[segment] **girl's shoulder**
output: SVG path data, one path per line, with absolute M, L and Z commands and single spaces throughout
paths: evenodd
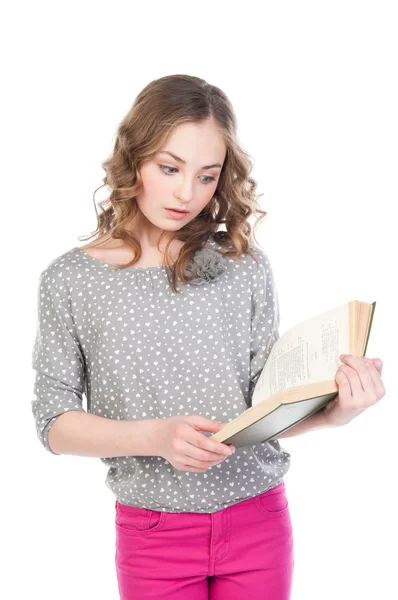
M 78 247 L 74 247 L 51 259 L 40 272 L 40 279 L 45 280 L 52 284 L 54 287 L 58 284 L 62 284 L 73 276 L 74 276 L 76 270 L 78 253 L 81 249 Z

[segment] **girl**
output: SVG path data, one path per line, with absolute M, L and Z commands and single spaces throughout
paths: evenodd
M 266 215 L 257 205 L 256 182 L 250 177 L 251 161 L 237 141 L 235 113 L 225 93 L 200 78 L 175 74 L 153 81 L 143 89 L 118 128 L 114 151 L 103 164 L 110 193 L 99 214 L 96 243 L 71 249 L 54 260 L 41 272 L 38 298 L 39 324 L 33 352 L 33 367 L 36 371 L 33 410 L 39 438 L 49 453 L 99 457 L 109 467 L 105 483 L 115 496 L 116 570 L 121 599 L 223 600 L 251 599 L 288 600 L 291 592 L 294 561 L 292 527 L 283 477 L 290 468 L 290 456 L 275 439 L 236 450 L 209 437 L 251 405 L 252 392 L 274 342 L 279 338 L 279 303 L 272 270 L 266 253 L 254 243 L 248 219 L 255 213 Z M 349 357 L 340 385 L 339 396 L 323 410 L 287 431 L 285 437 L 313 428 L 345 423 L 384 394 L 380 363 Z M 83 391 L 87 399 L 87 412 L 82 407 Z

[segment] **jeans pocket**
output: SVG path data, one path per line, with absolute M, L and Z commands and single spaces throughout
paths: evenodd
M 166 512 L 158 511 L 126 505 L 116 501 L 116 513 L 115 522 L 118 529 L 132 535 L 137 534 L 149 534 L 159 530 L 164 525 L 167 514 Z
M 289 513 L 289 505 L 285 489 L 285 485 L 283 479 L 277 486 L 266 491 L 259 495 L 254 497 L 256 506 L 258 507 L 260 511 L 270 517 L 281 517 Z

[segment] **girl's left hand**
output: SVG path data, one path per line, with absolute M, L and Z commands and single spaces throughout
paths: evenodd
M 386 393 L 381 377 L 383 362 L 379 359 L 370 359 L 366 357 L 361 358 L 353 355 L 341 355 L 340 360 L 345 363 L 338 368 L 335 379 L 338 386 L 338 393 L 337 397 L 327 404 L 324 409 L 324 414 L 329 425 L 337 426 L 346 424 L 363 412 L 369 407 L 377 403 Z

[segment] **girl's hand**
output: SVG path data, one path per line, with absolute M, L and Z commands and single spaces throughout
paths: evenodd
M 207 438 L 201 431 L 216 433 L 224 427 L 225 423 L 220 423 L 196 414 L 192 415 L 174 416 L 161 419 L 156 419 L 154 435 L 156 450 L 156 455 L 162 456 L 178 470 L 193 472 L 204 472 L 209 468 L 224 461 L 236 449 L 231 445 Z
M 340 360 L 345 363 L 338 368 L 335 379 L 338 386 L 338 394 L 336 398 L 325 406 L 324 413 L 328 424 L 334 426 L 344 425 L 363 412 L 369 407 L 377 403 L 386 393 L 381 377 L 383 362 L 379 359 L 370 359 L 366 357 L 361 358 L 353 355 L 341 355 Z

